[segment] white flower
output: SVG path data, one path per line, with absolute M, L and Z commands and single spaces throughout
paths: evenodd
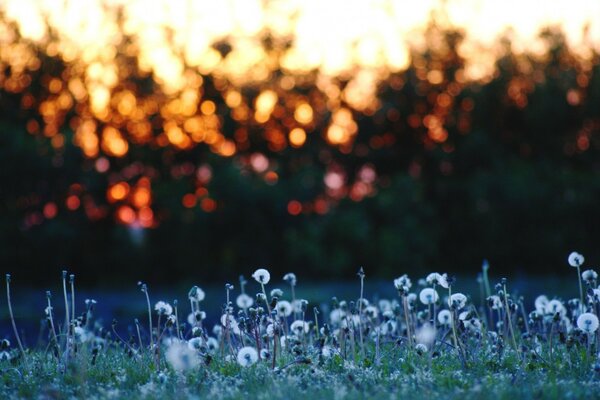
M 429 323 L 425 323 L 421 328 L 417 330 L 416 335 L 415 335 L 417 343 L 423 344 L 429 347 L 433 344 L 436 336 L 436 330 Z
M 568 262 L 570 266 L 575 267 L 580 267 L 584 262 L 585 261 L 584 256 L 576 252 L 573 252 L 569 254 L 568 258 Z
M 241 348 L 238 352 L 237 357 L 237 361 L 240 366 L 246 367 L 250 366 L 258 361 L 258 352 L 253 347 L 248 346 Z
M 195 312 L 188 314 L 187 321 L 189 324 L 193 326 L 197 324 L 203 320 L 206 319 L 206 313 L 203 311 L 195 311 Z
M 549 301 L 548 297 L 544 295 L 541 295 L 536 298 L 534 303 L 536 310 L 539 314 L 545 314 L 545 310 L 547 305 Z
M 172 314 L 173 310 L 172 306 L 170 304 L 163 301 L 160 301 L 155 304 L 155 309 L 159 315 L 165 315 L 167 316 Z
M 321 352 L 324 358 L 329 358 L 336 354 L 336 349 L 328 345 L 326 345 L 322 347 Z
M 209 337 L 206 342 L 207 350 L 208 348 L 209 352 L 215 352 L 219 347 L 219 342 L 213 337 Z
M 369 305 L 362 312 L 370 318 L 374 319 L 378 317 L 379 312 L 377 308 L 375 306 Z
M 446 326 L 450 325 L 452 316 L 451 317 L 451 312 L 448 310 L 441 310 L 438 314 L 438 321 L 439 321 L 441 325 L 445 325 Z
M 566 309 L 561 301 L 555 299 L 548 302 L 548 303 L 545 310 L 546 314 L 550 314 L 554 315 L 554 314 L 558 313 L 562 316 L 566 314 Z
M 252 275 L 252 276 L 257 282 L 262 284 L 266 284 L 269 282 L 270 278 L 270 273 L 265 269 L 260 268 L 255 271 Z
M 439 298 L 438 293 L 432 288 L 426 288 L 420 291 L 419 297 L 420 301 L 424 304 L 427 305 L 435 303 Z
M 260 358 L 264 360 L 269 359 L 270 357 L 270 353 L 266 348 L 265 350 L 264 348 L 260 350 Z
M 598 329 L 599 323 L 598 317 L 594 314 L 590 313 L 584 313 L 579 316 L 577 320 L 577 324 L 578 328 L 585 332 L 589 334 L 594 332 Z
M 254 302 L 253 298 L 250 296 L 244 293 L 242 293 L 237 297 L 236 302 L 237 306 L 242 309 L 246 309 L 252 306 Z
M 408 275 L 405 274 L 400 277 L 395 279 L 394 280 L 394 286 L 395 286 L 397 290 L 399 290 L 403 288 L 406 288 L 407 292 L 412 287 L 412 283 Z
M 415 351 L 420 355 L 426 353 L 428 350 L 427 346 L 424 344 L 420 343 L 415 346 Z
M 7 351 L 0 351 L 0 361 L 9 361 L 11 358 L 11 356 L 9 352 Z
M 438 285 L 442 287 L 448 289 L 449 285 L 447 281 L 447 275 L 445 274 L 441 274 L 434 272 L 435 273 L 430 273 L 426 278 L 426 282 L 430 285 Z
M 379 309 L 380 309 L 382 313 L 393 310 L 392 309 L 392 304 L 389 300 L 385 299 L 380 299 L 378 302 Z
M 277 303 L 276 308 L 279 314 L 283 316 L 284 317 L 288 317 L 292 312 L 293 311 L 291 303 L 285 300 L 282 300 Z
M 199 302 L 203 301 L 205 298 L 205 292 L 197 286 L 193 286 L 190 291 L 189 290 L 188 296 L 191 300 Z
M 331 311 L 329 317 L 332 324 L 335 325 L 339 324 L 341 322 L 343 314 L 343 311 L 340 309 L 338 308 Z
M 200 364 L 200 359 L 196 351 L 189 347 L 187 343 L 178 340 L 172 342 L 168 348 L 165 355 L 166 360 L 175 370 L 179 372 L 195 368 Z
M 492 295 L 487 298 L 488 304 L 493 310 L 498 310 L 503 308 L 503 304 L 501 298 L 497 295 Z
M 73 328 L 73 330 L 74 338 L 77 343 L 82 343 L 86 342 L 94 337 L 94 334 L 85 330 L 84 328 L 77 326 Z
M 454 308 L 459 310 L 465 307 L 467 302 L 467 298 L 464 294 L 460 293 L 454 293 L 456 294 L 452 294 L 448 300 L 448 303 L 450 307 Z
M 309 332 L 309 325 L 307 322 L 300 320 L 295 320 L 290 326 L 291 331 L 295 333 L 296 335 L 300 335 L 302 332 L 307 333 Z
M 196 350 L 200 350 L 204 343 L 204 340 L 200 337 L 194 337 L 188 341 L 188 345 L 191 349 Z
M 287 282 L 292 286 L 296 286 L 297 280 L 296 275 L 293 273 L 288 273 L 284 275 L 283 280 Z
M 589 269 L 591 270 L 586 270 L 582 272 L 582 278 L 583 280 L 588 282 L 596 280 L 598 278 L 598 274 L 593 270 Z

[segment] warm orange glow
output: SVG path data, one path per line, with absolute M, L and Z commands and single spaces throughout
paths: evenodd
M 305 143 L 306 139 L 306 132 L 301 128 L 295 128 L 290 131 L 289 136 L 289 140 L 292 146 L 295 147 L 300 147 Z
M 129 191 L 129 185 L 125 182 L 120 182 L 110 187 L 108 191 L 108 198 L 111 202 L 123 200 L 128 195 Z
M 313 110 L 311 106 L 307 103 L 300 103 L 297 107 L 294 113 L 294 117 L 296 121 L 302 124 L 308 124 L 312 122 L 313 118 Z
M 131 200 L 133 205 L 134 205 L 138 208 L 146 207 L 150 204 L 151 196 L 150 190 L 145 187 L 137 187 L 133 192 Z
M 128 143 L 117 129 L 112 127 L 107 127 L 103 130 L 102 139 L 102 149 L 109 155 L 117 157 L 123 157 L 127 152 L 129 147 Z
M 136 214 L 132 208 L 128 206 L 124 205 L 120 206 L 117 212 L 117 217 L 120 222 L 126 224 L 131 224 L 135 221 L 136 217 Z

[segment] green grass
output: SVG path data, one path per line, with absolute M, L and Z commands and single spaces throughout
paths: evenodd
M 444 355 L 434 359 L 429 370 L 427 356 L 417 356 L 394 346 L 389 347 L 390 355 L 378 366 L 361 366 L 336 356 L 320 364 L 317 357 L 309 364 L 296 364 L 282 370 L 272 371 L 270 363 L 263 362 L 247 368 L 215 360 L 210 364 L 181 374 L 163 364 L 162 372 L 158 372 L 152 359 L 147 355 L 137 358 L 128 357 L 119 346 L 110 346 L 98 356 L 94 366 L 91 362 L 91 353 L 81 352 L 66 367 L 65 371 L 58 371 L 56 359 L 51 355 L 42 351 L 36 351 L 29 355 L 30 369 L 5 361 L 0 364 L 2 370 L 0 398 L 126 398 L 130 399 L 201 398 L 227 399 L 248 398 L 278 399 L 365 398 L 379 399 L 404 397 L 434 399 L 442 398 L 475 399 L 481 398 L 534 399 L 599 398 L 600 386 L 593 371 L 580 363 L 573 367 L 567 366 L 566 358 L 578 359 L 581 354 L 561 353 L 559 360 L 551 369 L 541 361 L 528 361 L 524 368 L 514 356 L 500 362 L 491 359 L 482 359 L 470 364 L 467 369 L 463 369 L 455 357 Z

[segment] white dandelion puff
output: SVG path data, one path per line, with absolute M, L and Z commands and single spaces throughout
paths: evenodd
M 252 275 L 253 278 L 259 283 L 263 284 L 267 284 L 270 280 L 270 274 L 266 269 L 260 268 L 255 271 Z
M 577 252 L 571 252 L 568 257 L 568 262 L 571 267 L 579 267 L 583 264 L 585 260 L 584 256 Z
M 590 313 L 584 313 L 579 316 L 577 320 L 577 324 L 578 328 L 585 332 L 589 334 L 594 332 L 598 329 L 599 323 L 598 317 L 594 314 Z
M 238 352 L 237 357 L 237 361 L 240 366 L 244 367 L 248 367 L 252 365 L 258 361 L 258 353 L 256 349 L 249 346 L 241 348 Z
M 425 305 L 429 305 L 435 303 L 439 298 L 439 296 L 437 292 L 432 288 L 426 288 L 420 291 L 419 297 L 420 301 Z
M 176 340 L 170 344 L 165 354 L 165 357 L 170 366 L 177 371 L 180 372 L 192 369 L 196 367 L 200 364 L 200 359 L 196 351 L 191 348 L 186 342 Z
M 237 306 L 242 309 L 247 309 L 253 305 L 254 301 L 252 297 L 244 293 L 242 293 L 237 297 L 236 302 Z
M 173 310 L 172 306 L 168 303 L 163 301 L 158 301 L 155 305 L 154 309 L 156 310 L 159 315 L 168 316 L 172 314 Z

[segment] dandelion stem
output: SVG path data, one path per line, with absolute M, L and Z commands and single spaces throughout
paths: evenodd
M 26 353 L 25 352 L 19 335 L 13 313 L 11 301 L 10 288 L 10 284 L 11 276 L 10 274 L 6 274 L 7 301 L 9 312 L 14 333 L 21 353 L 26 363 L 27 363 Z
M 580 297 L 579 314 L 583 313 L 584 311 L 584 303 L 583 288 L 581 275 L 580 268 L 579 264 L 577 264 L 577 268 L 579 287 Z

